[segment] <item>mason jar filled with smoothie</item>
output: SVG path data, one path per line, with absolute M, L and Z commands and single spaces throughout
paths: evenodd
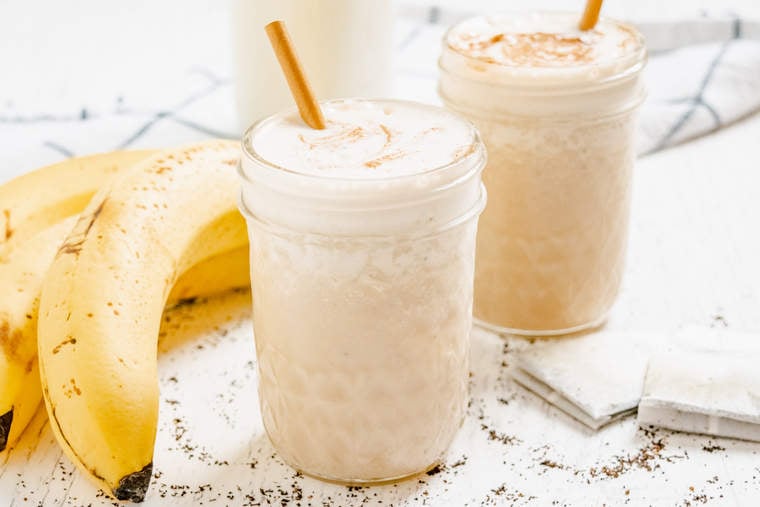
M 409 102 L 347 99 L 323 102 L 325 129 L 310 129 L 292 109 L 255 124 L 244 136 L 241 169 L 243 178 L 242 207 L 250 229 L 255 339 L 260 377 L 259 394 L 265 428 L 280 456 L 297 470 L 320 478 L 352 484 L 381 482 L 413 475 L 438 464 L 462 422 L 466 406 L 476 226 L 486 199 L 480 176 L 485 163 L 485 150 L 472 124 L 444 109 Z
M 636 113 L 645 95 L 640 74 L 647 58 L 642 36 L 630 25 L 603 18 L 591 29 L 581 30 L 575 13 L 542 12 L 470 18 L 453 27 L 445 36 L 440 63 L 439 93 L 447 107 L 470 118 L 480 131 L 490 155 L 484 178 L 490 201 L 481 218 L 478 234 L 474 310 L 476 319 L 492 329 L 526 335 L 564 334 L 602 324 L 618 293 L 623 272 L 628 231 Z

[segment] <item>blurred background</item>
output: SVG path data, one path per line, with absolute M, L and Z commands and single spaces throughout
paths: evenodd
M 53 2 L 38 0 L 0 0 L 0 145 L 0 180 L 67 156 L 120 148 L 168 145 L 217 136 L 238 136 L 240 131 L 235 120 L 231 0 L 178 0 L 115 2 L 84 0 Z M 394 31 L 396 77 L 393 96 L 435 102 L 436 61 L 442 30 L 461 15 L 481 11 L 548 8 L 582 11 L 582 0 L 395 0 L 397 16 Z M 707 41 L 731 36 L 731 19 L 760 20 L 760 3 L 755 0 L 606 0 L 602 14 L 642 24 L 653 23 L 716 20 L 717 29 L 704 32 Z M 420 25 L 433 21 L 440 29 L 420 38 Z M 686 24 L 680 31 L 696 31 L 693 24 Z M 760 37 L 747 28 L 744 37 Z

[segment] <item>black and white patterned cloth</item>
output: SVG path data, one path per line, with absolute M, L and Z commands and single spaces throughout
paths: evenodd
M 645 77 L 647 83 L 648 97 L 642 109 L 638 150 L 640 154 L 648 154 L 711 132 L 736 121 L 760 109 L 760 20 L 751 21 L 725 15 L 714 17 L 704 13 L 699 17 L 672 22 L 634 22 L 644 35 L 650 55 Z M 469 14 L 433 8 L 425 12 L 415 11 L 413 16 L 403 17 L 400 23 L 407 29 L 398 55 L 401 61 L 399 81 L 410 89 L 430 89 L 431 93 L 418 96 L 423 100 L 434 100 L 434 82 L 437 77 L 436 60 L 441 38 L 446 28 Z
M 164 146 L 195 141 L 211 137 L 239 137 L 235 127 L 234 92 L 231 68 L 208 56 L 212 51 L 196 52 L 197 61 L 191 61 L 192 55 L 162 69 L 160 78 L 152 87 L 140 75 L 132 82 L 123 82 L 113 89 L 88 82 L 66 84 L 41 96 L 32 94 L 24 84 L 0 87 L 0 182 L 36 167 L 71 156 L 119 149 Z M 638 23 L 648 42 L 650 58 L 646 73 L 649 95 L 642 109 L 639 153 L 648 154 L 716 130 L 760 109 L 760 22 L 728 17 L 704 16 L 675 23 Z M 397 59 L 395 97 L 439 103 L 436 93 L 437 63 L 441 38 L 446 28 L 470 14 L 449 9 L 408 7 L 401 8 L 396 27 Z M 212 35 L 207 38 L 214 43 L 213 51 L 229 53 L 226 37 Z M 49 77 L 53 84 L 58 77 L 54 75 Z

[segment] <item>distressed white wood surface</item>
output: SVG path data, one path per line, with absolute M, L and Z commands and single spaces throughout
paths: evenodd
M 165 324 L 159 364 L 161 403 L 154 476 L 145 505 L 539 505 L 760 505 L 760 444 L 662 431 L 641 431 L 631 417 L 594 433 L 510 381 L 511 352 L 531 344 L 518 339 L 506 340 L 476 328 L 473 333 L 471 403 L 467 418 L 440 472 L 392 485 L 355 490 L 298 476 L 280 461 L 263 433 L 258 411 L 254 352 L 247 294 L 235 294 L 171 311 Z M 49 121 L 0 122 L 0 182 L 36 166 L 63 158 L 59 144 L 78 154 L 115 148 L 157 110 L 194 96 L 203 97 L 184 110 L 175 106 L 135 146 L 162 146 L 209 137 L 181 121 L 202 116 L 211 127 L 224 131 L 232 122 L 229 82 L 215 77 L 228 75 L 224 13 L 218 1 L 138 3 L 123 7 L 117 23 L 138 19 L 143 30 L 139 40 L 118 36 L 118 44 L 96 44 L 114 31 L 103 3 L 81 0 L 62 4 L 27 7 L 35 2 L 9 2 L 0 6 L 0 32 L 25 43 L 0 45 L 0 60 L 11 65 L 0 80 L 0 100 L 14 99 L 21 112 L 56 111 Z M 608 329 L 674 331 L 689 325 L 713 325 L 760 332 L 760 117 L 756 116 L 709 137 L 640 160 L 636 168 L 632 236 L 624 290 L 612 314 Z M 57 446 L 41 410 L 16 448 L 0 457 L 0 506 L 111 506 L 114 502 L 74 468 Z M 628 16 L 644 12 L 658 18 L 666 10 L 693 10 L 696 4 L 723 9 L 723 1 L 676 2 L 615 0 L 608 12 Z M 407 97 L 430 100 L 429 77 L 406 75 Z M 183 11 L 182 26 L 207 37 L 170 37 L 179 8 Z M 207 66 L 188 79 L 166 80 L 177 70 L 198 62 Z M 760 12 L 755 0 L 731 0 L 738 11 Z M 541 0 L 543 6 L 573 8 L 570 1 Z M 221 94 L 203 96 L 206 86 L 221 84 Z M 79 106 L 90 108 L 87 122 L 78 123 Z M 486 7 L 498 0 L 476 0 L 470 8 Z M 114 98 L 127 88 L 126 106 Z M 155 80 L 133 79 L 149 73 Z
M 632 417 L 593 433 L 515 384 L 509 374 L 512 351 L 531 345 L 519 339 L 506 340 L 476 328 L 473 333 L 471 403 L 467 418 L 440 472 L 393 485 L 357 489 L 323 483 L 297 475 L 280 461 L 262 430 L 257 403 L 255 361 L 247 294 L 234 294 L 168 312 L 160 347 L 161 408 L 154 477 L 145 505 L 621 505 L 757 505 L 760 501 L 760 444 L 676 433 L 664 430 L 639 430 Z M 632 239 L 624 291 L 611 316 L 608 329 L 674 331 L 686 325 L 713 325 L 760 332 L 760 171 L 757 164 L 760 135 L 760 115 L 717 134 L 641 160 L 636 168 Z M 56 445 L 42 411 L 0 469 L 0 496 L 3 505 L 109 505 L 113 503 L 70 464 Z

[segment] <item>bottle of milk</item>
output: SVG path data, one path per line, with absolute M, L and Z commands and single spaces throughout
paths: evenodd
M 233 0 L 232 23 L 236 56 L 236 92 L 239 129 L 243 130 L 256 121 L 293 105 L 290 93 L 264 30 L 266 24 L 277 19 L 285 21 L 317 97 L 321 100 L 351 96 L 372 97 L 388 96 L 390 90 L 393 28 L 392 0 Z

